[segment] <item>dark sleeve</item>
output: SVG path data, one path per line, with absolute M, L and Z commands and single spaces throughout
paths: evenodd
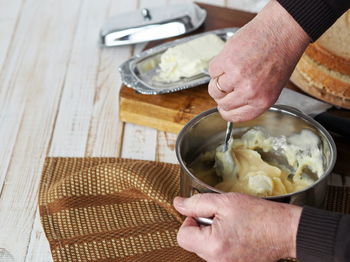
M 350 8 L 350 0 L 277 0 L 291 15 L 299 24 L 310 37 L 314 41 L 318 39 L 346 10 Z
M 341 262 L 350 261 L 350 215 L 344 215 L 337 213 L 331 212 L 310 207 L 304 207 L 302 213 L 299 224 L 297 236 L 297 258 L 302 262 L 316 261 L 321 262 Z

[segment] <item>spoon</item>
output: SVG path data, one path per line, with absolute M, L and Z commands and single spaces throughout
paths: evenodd
M 214 167 L 216 171 L 217 175 L 221 176 L 223 179 L 223 181 L 232 180 L 236 179 L 237 175 L 236 165 L 233 158 L 230 150 L 233 142 L 232 132 L 233 130 L 233 122 L 227 122 L 226 134 L 225 135 L 224 143 L 217 147 L 215 157 L 215 163 Z M 196 221 L 202 225 L 207 226 L 211 225 L 213 222 L 213 217 L 209 218 L 201 217 L 195 217 Z
M 215 159 L 215 165 L 216 173 L 223 178 L 223 181 L 232 180 L 236 178 L 237 176 L 237 172 L 236 165 L 231 153 L 231 148 L 233 141 L 232 133 L 233 129 L 233 123 L 231 122 L 227 122 L 226 134 L 225 135 L 224 144 L 220 145 L 216 150 Z
M 233 123 L 231 122 L 227 122 L 227 126 L 226 131 L 224 143 L 224 151 L 227 151 L 229 146 L 229 140 L 232 138 L 233 141 L 232 135 L 233 127 Z

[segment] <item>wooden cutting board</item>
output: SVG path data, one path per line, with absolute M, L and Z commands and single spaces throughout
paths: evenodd
M 123 121 L 150 127 L 163 131 L 178 133 L 181 129 L 188 121 L 201 112 L 216 106 L 215 101 L 207 94 L 207 85 L 204 85 L 170 94 L 154 95 L 144 95 L 136 93 L 133 89 L 122 86 L 120 93 L 120 119 Z M 217 29 L 231 27 L 241 27 L 255 16 L 255 14 L 205 4 L 198 4 L 202 7 L 207 10 L 207 17 L 204 25 L 194 32 L 195 34 Z M 147 45 L 146 49 L 165 42 L 176 38 L 166 40 L 153 42 Z

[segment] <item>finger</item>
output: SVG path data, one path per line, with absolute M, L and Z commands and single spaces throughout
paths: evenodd
M 183 248 L 191 252 L 200 253 L 204 252 L 203 248 L 203 244 L 207 239 L 208 241 L 208 228 L 201 228 L 197 223 L 192 217 L 187 217 L 181 226 L 178 232 L 177 237 L 178 244 Z
M 213 78 L 218 75 L 224 72 L 223 67 L 222 68 L 223 63 L 221 62 L 221 58 L 220 54 L 221 52 L 210 61 L 208 69 L 209 75 Z
M 217 213 L 220 201 L 218 201 L 219 194 L 209 193 L 204 194 L 196 194 L 189 198 L 185 198 L 177 197 L 174 200 L 174 206 L 178 212 L 186 216 L 195 217 L 213 217 Z
M 226 75 L 225 73 L 220 76 L 213 77 L 210 81 L 208 87 L 208 91 L 210 95 L 213 99 L 219 99 L 223 98 L 226 94 L 230 93 L 234 88 L 230 79 L 227 74 Z
M 220 108 L 225 111 L 233 110 L 233 109 L 237 108 L 242 107 L 249 104 L 249 98 L 246 93 L 247 92 L 244 92 L 243 88 L 239 89 L 235 89 L 231 92 L 229 93 L 225 96 L 220 99 L 217 99 L 215 100 Z
M 217 80 L 211 79 L 208 85 L 208 92 L 211 97 L 216 100 L 225 97 L 226 93 L 222 92 L 219 90 L 218 89 L 215 82 Z
M 254 119 L 263 113 L 267 109 L 262 108 L 258 108 L 251 105 L 246 105 L 232 110 L 226 111 L 219 107 L 218 106 L 218 110 L 223 119 L 227 120 L 225 121 L 230 121 L 235 123 L 247 121 Z

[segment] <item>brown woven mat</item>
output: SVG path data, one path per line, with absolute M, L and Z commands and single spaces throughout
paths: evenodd
M 156 162 L 108 158 L 47 158 L 40 186 L 39 205 L 42 224 L 49 243 L 54 261 L 74 262 L 87 261 L 180 261 L 202 261 L 199 257 L 178 247 L 176 240 L 176 234 L 182 220 L 171 204 L 173 199 L 179 192 L 179 165 Z M 349 212 L 349 207 L 345 203 L 350 200 L 350 193 L 349 189 L 331 187 L 328 196 L 327 208 L 336 211 Z

